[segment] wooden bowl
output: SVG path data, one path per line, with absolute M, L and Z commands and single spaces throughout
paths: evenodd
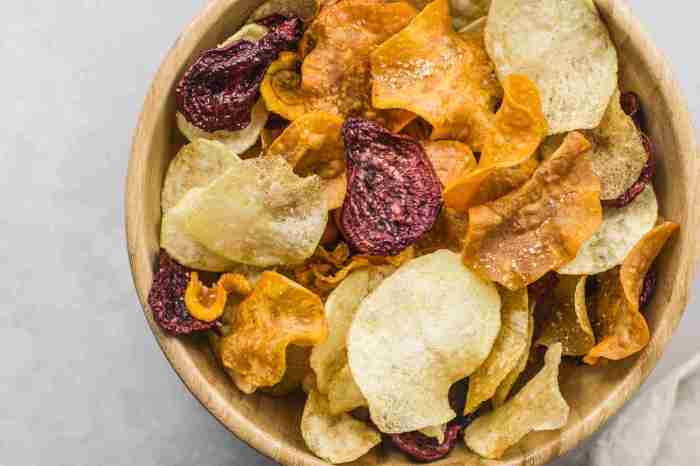
M 697 195 L 696 143 L 686 104 L 666 62 L 622 0 L 598 0 L 597 4 L 610 29 L 619 51 L 623 89 L 638 92 L 648 117 L 648 127 L 658 155 L 658 172 L 655 182 L 663 216 L 682 224 L 681 232 L 667 247 L 658 261 L 659 281 L 658 290 L 647 312 L 652 334 L 651 342 L 643 352 L 632 358 L 600 367 L 563 367 L 563 394 L 572 407 L 569 423 L 563 430 L 531 434 L 508 452 L 502 461 L 504 465 L 539 465 L 573 448 L 596 430 L 632 396 L 657 363 L 685 309 L 694 265 L 697 218 L 693 208 L 700 199 Z M 184 141 L 176 129 L 174 88 L 178 78 L 199 51 L 212 47 L 237 30 L 260 0 L 216 0 L 211 2 L 181 35 L 160 68 L 148 94 L 134 139 L 127 182 L 126 199 L 127 240 L 133 278 L 148 322 L 165 355 L 188 388 L 213 415 L 238 437 L 269 457 L 286 465 L 326 465 L 307 450 L 300 434 L 299 425 L 303 397 L 277 399 L 262 395 L 246 396 L 237 391 L 211 355 L 203 338 L 170 338 L 154 323 L 146 301 L 159 248 L 160 192 L 166 167 Z M 411 464 L 403 455 L 389 448 L 377 448 L 354 464 L 361 465 L 396 465 Z M 456 450 L 438 465 L 473 465 L 492 464 L 468 452 L 461 442 Z

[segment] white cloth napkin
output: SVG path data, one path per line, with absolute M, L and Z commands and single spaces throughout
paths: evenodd
M 645 389 L 586 444 L 568 456 L 555 461 L 551 466 L 700 466 L 700 353 L 655 385 Z

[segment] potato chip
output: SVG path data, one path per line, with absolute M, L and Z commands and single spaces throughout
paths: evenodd
M 613 360 L 620 360 L 639 352 L 648 344 L 650 337 L 649 329 L 644 317 L 639 311 L 639 302 L 645 277 L 655 259 L 671 235 L 680 227 L 676 223 L 665 222 L 647 233 L 634 247 L 625 259 L 621 267 L 610 270 L 599 277 L 599 291 L 596 297 L 592 318 L 598 343 L 583 360 L 593 366 L 602 358 Z
M 497 389 L 492 399 L 492 405 L 494 409 L 504 404 L 509 395 L 519 378 L 526 368 L 530 357 L 530 353 L 532 346 L 535 326 L 534 311 L 536 306 L 536 302 L 529 300 L 529 307 L 528 330 L 526 347 L 518 361 L 516 366 L 503 380 Z
M 595 9 L 590 9 L 585 0 L 493 0 L 489 14 L 485 34 L 486 47 L 501 80 L 512 74 L 525 74 L 534 81 L 541 92 L 544 111 L 549 127 L 549 134 L 556 134 L 575 130 L 595 128 L 599 125 L 618 83 L 618 68 L 617 53 L 606 28 Z
M 329 385 L 328 396 L 330 412 L 335 415 L 349 412 L 357 408 L 367 406 L 367 402 L 354 379 L 348 365 L 347 364 L 336 374 Z
M 342 120 L 337 116 L 321 112 L 308 113 L 292 122 L 284 131 L 270 146 L 266 152 L 266 156 L 278 156 L 284 158 L 292 167 L 297 176 L 305 177 L 314 174 L 320 178 L 322 194 L 329 209 L 335 209 L 342 206 L 346 191 L 346 167 L 343 141 L 341 133 Z
M 487 57 L 481 38 L 463 38 L 453 30 L 449 14 L 448 0 L 436 0 L 426 6 L 407 27 L 383 43 L 371 54 L 372 88 L 372 102 L 375 107 L 385 109 L 398 108 L 407 110 L 424 118 L 434 127 L 430 139 L 453 139 L 467 143 L 472 149 L 480 151 L 493 126 L 495 101 L 498 95 L 493 65 Z
M 333 114 L 344 118 L 351 115 L 365 117 L 379 122 L 393 130 L 399 130 L 414 118 L 410 113 L 396 110 L 378 110 L 372 107 L 370 100 L 371 87 L 369 57 L 370 51 L 407 25 L 417 12 L 413 7 L 403 2 L 385 3 L 372 0 L 343 0 L 324 8 L 307 29 L 300 48 L 305 55 L 301 64 L 301 77 L 298 70 L 301 57 L 283 53 L 268 71 L 261 87 L 261 93 L 269 109 L 292 121 L 305 113 L 319 111 Z
M 464 411 L 465 415 L 475 412 L 483 402 L 492 398 L 500 384 L 517 365 L 528 345 L 528 325 L 530 317 L 530 307 L 528 303 L 528 294 L 527 287 L 517 291 L 510 291 L 506 289 L 501 289 L 501 329 L 490 354 L 484 362 L 469 378 L 469 387 L 466 405 Z
M 443 194 L 446 206 L 463 211 L 470 207 L 492 201 L 519 187 L 527 181 L 538 166 L 533 157 L 547 130 L 538 90 L 529 78 L 519 75 L 508 76 L 504 82 L 504 101 L 496 115 L 494 130 L 487 138 L 477 169 L 448 185 Z
M 320 6 L 318 0 L 266 0 L 263 4 L 256 8 L 247 20 L 248 23 L 252 23 L 272 15 L 277 14 L 288 17 L 291 16 L 296 16 L 305 22 L 311 21 L 318 13 Z
M 286 371 L 286 349 L 291 343 L 300 346 L 311 346 L 323 340 L 327 334 L 327 327 L 323 312 L 323 305 L 319 297 L 296 283 L 277 273 L 268 271 L 263 273 L 253 292 L 238 307 L 238 311 L 231 326 L 231 333 L 222 339 L 221 356 L 224 366 L 234 371 L 241 382 L 238 388 L 249 393 L 260 387 L 270 387 L 280 382 Z
M 444 188 L 449 185 L 455 180 L 465 176 L 476 168 L 477 163 L 471 150 L 467 145 L 457 141 L 426 141 L 422 143 L 423 147 L 435 170 Z
M 448 392 L 451 385 L 474 372 L 488 356 L 500 329 L 500 297 L 494 285 L 480 278 L 462 264 L 459 255 L 444 249 L 408 262 L 386 280 L 361 303 L 348 334 L 348 358 L 351 371 L 357 384 L 367 400 L 372 419 L 380 431 L 387 433 L 403 433 L 448 422 L 456 415 L 449 405 Z
M 537 345 L 549 347 L 556 343 L 561 343 L 564 356 L 581 356 L 587 354 L 595 344 L 595 338 L 588 314 L 586 299 L 586 276 L 581 277 L 575 276 L 561 276 L 555 289 L 550 295 L 546 296 L 542 306 L 543 314 L 540 323 L 541 334 L 537 341 Z
M 470 24 L 479 19 L 485 17 L 488 13 L 491 2 L 491 0 L 450 0 L 452 23 L 455 29 L 459 30 Z
M 375 446 L 381 443 L 381 435 L 373 427 L 346 414 L 341 414 L 336 416 L 331 414 L 327 398 L 316 390 L 311 390 L 307 399 L 302 416 L 301 425 L 302 436 L 308 448 L 317 456 L 331 463 L 336 464 L 354 461 L 365 454 Z
M 568 136 L 555 156 L 541 164 L 530 180 L 517 190 L 495 201 L 469 209 L 470 226 L 463 255 L 465 263 L 483 276 L 512 290 L 520 289 L 535 281 L 551 270 L 556 269 L 573 260 L 582 244 L 592 236 L 602 223 L 602 209 L 599 199 L 599 183 L 592 171 L 590 161 L 582 155 L 591 147 L 581 134 L 574 132 Z
M 350 273 L 328 297 L 325 304 L 325 315 L 328 325 L 328 337 L 313 348 L 311 356 L 311 365 L 316 375 L 318 390 L 323 394 L 328 394 L 329 387 L 333 379 L 347 363 L 347 354 L 346 350 L 347 334 L 358 307 L 364 298 L 368 295 L 381 283 L 384 278 L 393 272 L 393 267 L 367 267 Z
M 301 386 L 303 380 L 311 371 L 309 361 L 311 350 L 309 347 L 302 347 L 294 345 L 288 345 L 286 352 L 286 369 L 281 381 L 271 387 L 262 387 L 261 391 L 270 395 L 279 397 L 287 395 L 298 390 Z
M 507 449 L 519 442 L 525 435 L 532 431 L 555 430 L 564 427 L 568 419 L 570 408 L 560 392 L 558 377 L 562 354 L 561 344 L 555 344 L 550 347 L 545 356 L 545 366 L 521 391 L 499 408 L 478 418 L 464 430 L 466 446 L 484 458 L 495 459 L 501 458 Z
M 603 208 L 603 223 L 593 236 L 583 244 L 575 259 L 558 270 L 559 274 L 574 275 L 594 275 L 608 270 L 620 264 L 635 245 L 655 226 L 658 216 L 658 205 L 653 186 L 648 185 L 640 195 L 630 204 L 621 208 Z
M 313 254 L 323 233 L 328 218 L 326 205 L 321 193 L 320 181 L 317 176 L 298 177 L 283 159 L 275 157 L 263 157 L 239 162 L 209 185 L 196 193 L 185 214 L 185 232 L 210 250 L 232 261 L 263 267 L 282 264 L 299 264 Z

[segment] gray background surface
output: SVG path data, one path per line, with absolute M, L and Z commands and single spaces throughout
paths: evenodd
M 231 436 L 188 393 L 161 354 L 144 321 L 132 287 L 124 241 L 122 199 L 131 136 L 148 85 L 162 59 L 180 31 L 204 4 L 203 0 L 22 0 L 1 2 L 0 17 L 0 266 L 0 466 L 165 465 L 268 465 L 273 464 Z M 633 8 L 672 62 L 695 115 L 700 108 L 700 67 L 697 60 L 698 15 L 700 8 L 696 2 L 632 0 Z M 700 349 L 698 300 L 694 298 L 677 334 L 651 380 L 656 380 Z

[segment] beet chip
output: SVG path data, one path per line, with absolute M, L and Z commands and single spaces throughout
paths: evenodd
M 246 40 L 242 40 L 225 47 L 208 50 L 201 54 L 183 76 L 176 89 L 177 107 L 190 123 L 204 131 L 213 132 L 219 130 L 239 130 L 248 126 L 251 121 L 251 110 L 259 98 L 259 86 L 268 68 L 280 52 L 291 48 L 301 39 L 302 21 L 298 18 L 293 17 L 273 24 L 272 30 L 255 44 Z
M 436 438 L 429 437 L 422 433 L 417 431 L 399 434 L 394 434 L 390 435 L 390 439 L 395 446 L 415 460 L 421 462 L 433 462 L 445 457 L 450 453 L 456 444 L 462 428 L 458 423 L 450 423 L 447 427 L 444 436 L 444 441 L 440 444 Z
M 154 318 L 161 328 L 173 335 L 183 335 L 210 329 L 215 326 L 216 322 L 206 322 L 195 319 L 190 315 L 185 304 L 184 296 L 189 280 L 190 270 L 174 261 L 165 251 L 161 251 L 159 259 L 159 268 L 155 275 L 148 298 L 148 303 Z
M 412 244 L 433 226 L 441 209 L 441 184 L 421 144 L 409 137 L 393 134 L 379 124 L 358 118 L 348 118 L 342 128 L 348 172 L 348 190 L 341 214 L 341 223 L 351 245 L 357 250 L 365 254 L 386 256 L 396 254 Z

